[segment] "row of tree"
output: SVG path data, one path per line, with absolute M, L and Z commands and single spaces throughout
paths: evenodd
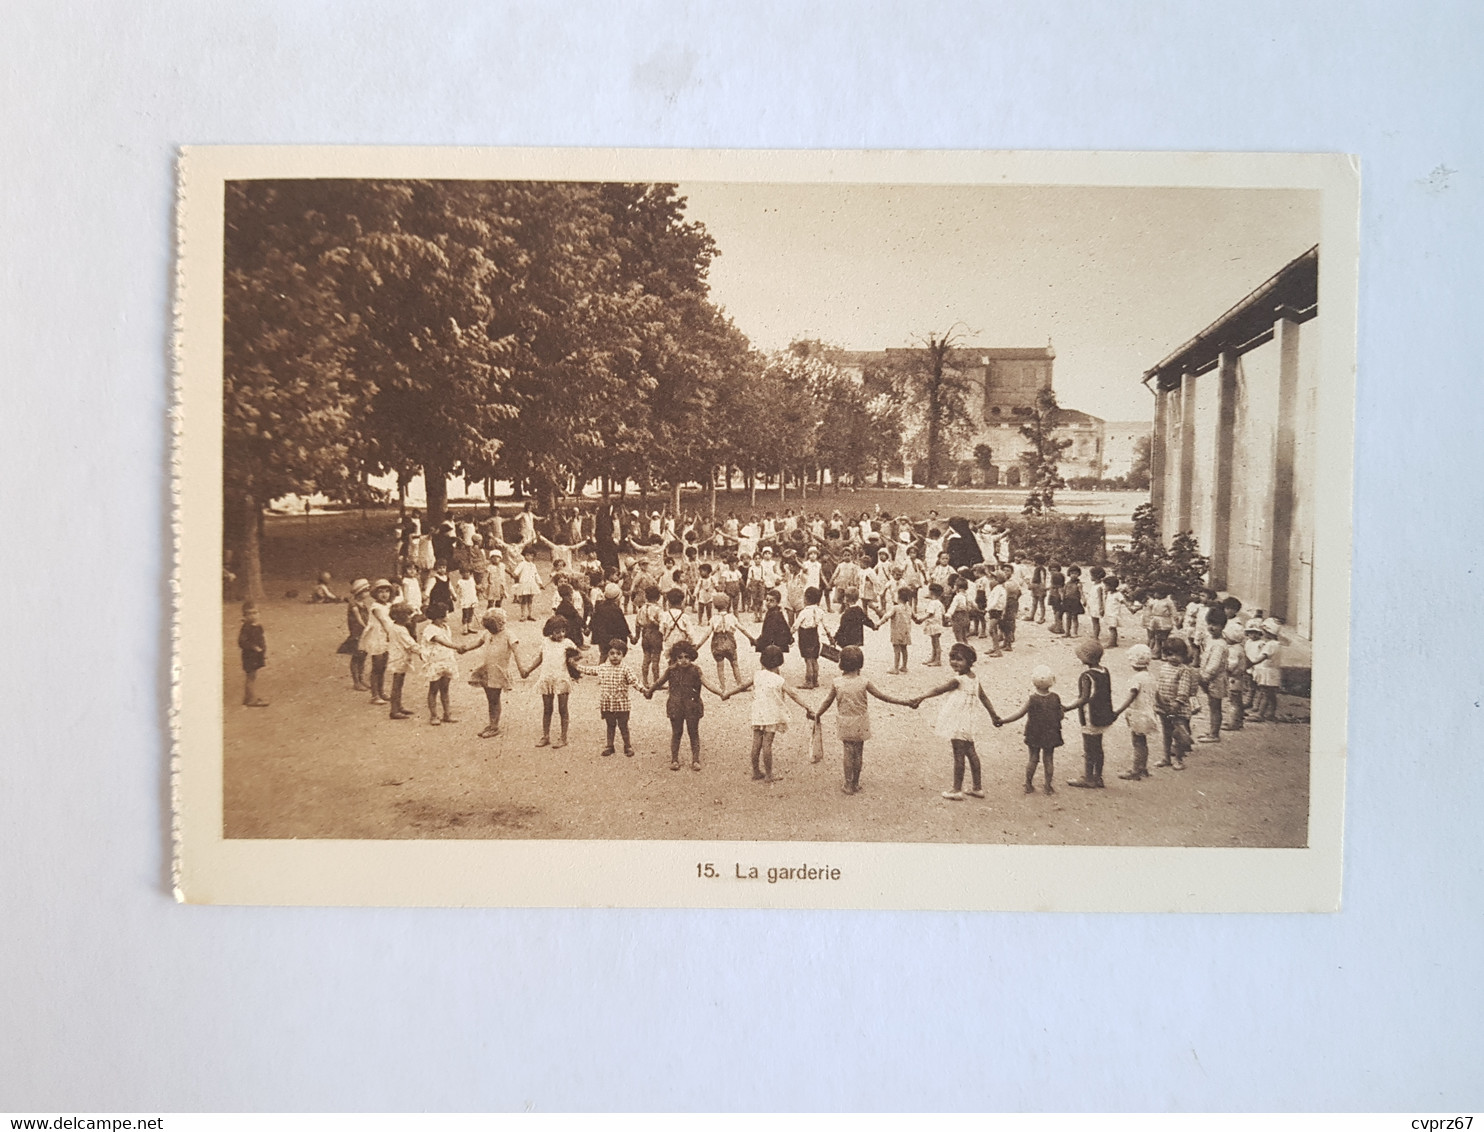
M 864 477 L 899 464 L 904 446 L 922 449 L 934 478 L 946 447 L 967 426 L 966 387 L 952 364 L 953 334 L 930 335 L 919 350 L 865 372 L 840 367 L 816 341 L 761 355 L 709 297 L 708 270 L 719 249 L 702 225 L 687 220 L 674 184 L 320 180 L 230 182 L 225 201 L 224 322 L 224 517 L 248 591 L 261 591 L 258 544 L 262 508 L 282 494 L 321 492 L 342 500 L 365 501 L 372 475 L 424 476 L 431 518 L 442 518 L 450 474 L 476 481 L 506 480 L 539 497 L 598 481 L 606 491 L 666 486 L 678 500 L 681 484 L 776 475 L 803 483 Z M 1058 445 L 1040 412 L 1023 428 L 1037 457 L 1027 459 L 1034 509 L 1050 506 Z

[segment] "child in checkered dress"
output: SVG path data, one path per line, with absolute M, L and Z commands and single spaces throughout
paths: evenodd
M 1189 665 L 1190 655 L 1189 647 L 1183 638 L 1173 636 L 1164 641 L 1163 662 L 1157 675 L 1155 709 L 1163 731 L 1164 758 L 1158 765 L 1183 770 L 1185 757 L 1193 746 L 1189 727 L 1198 678 L 1198 672 Z
M 615 731 L 622 735 L 625 756 L 632 757 L 634 753 L 629 731 L 630 703 L 628 691 L 630 687 L 642 689 L 640 682 L 624 664 L 629 643 L 625 639 L 615 638 L 606 644 L 605 663 L 591 666 L 579 665 L 579 672 L 597 677 L 599 692 L 599 708 L 607 730 L 606 743 L 600 754 L 605 757 L 615 754 Z

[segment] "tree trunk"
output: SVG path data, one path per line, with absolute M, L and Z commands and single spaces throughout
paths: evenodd
M 247 600 L 262 600 L 265 596 L 261 566 L 261 531 L 262 507 L 249 495 L 244 495 L 239 499 L 240 517 L 236 525 L 238 534 L 237 555 L 238 586 Z
M 423 469 L 427 507 L 427 528 L 429 532 L 444 520 L 447 510 L 447 470 L 442 466 L 432 462 L 424 462 Z
M 681 511 L 681 484 L 678 480 L 671 485 L 671 512 L 677 518 L 677 531 L 679 527 L 679 519 Z
M 713 523 L 715 522 L 717 510 L 717 499 L 716 470 L 714 467 L 709 470 L 709 477 L 710 517 Z
M 731 496 L 733 489 L 732 483 L 733 475 L 733 467 L 728 463 L 725 469 L 725 488 L 727 496 Z
M 757 484 L 757 480 L 755 472 L 748 470 L 746 478 L 746 482 L 749 494 L 749 508 L 756 508 Z

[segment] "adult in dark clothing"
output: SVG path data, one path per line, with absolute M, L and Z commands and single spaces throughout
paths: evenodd
M 594 535 L 597 557 L 605 573 L 619 566 L 619 550 L 614 534 L 614 520 L 612 504 L 606 502 L 599 505 L 596 512 Z
M 613 583 L 608 583 L 604 589 L 604 597 L 594 605 L 589 624 L 591 639 L 600 650 L 606 652 L 610 642 L 617 639 L 637 644 L 637 637 L 633 636 L 622 608 L 620 587 Z
M 770 646 L 775 646 L 785 653 L 791 650 L 793 642 L 792 632 L 782 611 L 777 590 L 771 590 L 767 597 L 767 609 L 757 637 L 754 640 L 754 646 L 759 653 Z
M 949 565 L 956 569 L 967 566 L 973 566 L 983 562 L 983 555 L 967 518 L 955 517 L 948 520 L 948 530 L 943 549 L 949 556 Z
M 432 534 L 433 549 L 436 560 L 445 563 L 450 563 L 456 539 L 453 520 L 443 521 Z
M 553 617 L 562 617 L 567 627 L 567 637 L 577 648 L 582 648 L 585 644 L 581 618 L 571 599 L 571 587 L 563 583 L 558 590 L 560 601 L 553 611 Z
M 847 591 L 844 596 L 846 605 L 834 637 L 834 643 L 841 648 L 849 646 L 864 647 L 864 629 L 868 627 L 874 630 L 879 626 L 873 622 L 859 602 L 859 594 L 855 591 Z

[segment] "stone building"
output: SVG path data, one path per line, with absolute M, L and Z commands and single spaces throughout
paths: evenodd
M 1021 474 L 1020 455 L 1028 444 L 1018 428 L 1033 411 L 1040 389 L 1053 387 L 1054 350 L 1049 344 L 1044 347 L 1012 348 L 961 347 L 952 353 L 949 368 L 968 382 L 971 435 L 957 444 L 942 472 L 948 482 L 962 486 L 1020 486 Z M 1059 434 L 1074 441 L 1060 462 L 1062 477 L 1103 477 L 1103 420 L 1074 409 L 1060 409 L 1055 423 Z M 920 352 L 906 348 L 881 351 L 834 351 L 827 355 L 836 365 L 859 372 L 873 364 L 910 363 Z M 975 461 L 975 450 L 983 444 L 992 452 L 992 465 L 987 471 Z M 920 483 L 926 470 L 920 466 L 912 469 Z
M 1203 554 L 1209 555 L 1211 586 L 1239 597 L 1247 608 L 1262 608 L 1287 623 L 1288 633 L 1306 641 L 1312 637 L 1314 514 L 1314 443 L 1317 388 L 1317 319 L 1318 246 L 1298 257 L 1142 376 L 1157 398 L 1152 448 L 1152 501 L 1166 537 L 1177 531 L 1193 531 Z

